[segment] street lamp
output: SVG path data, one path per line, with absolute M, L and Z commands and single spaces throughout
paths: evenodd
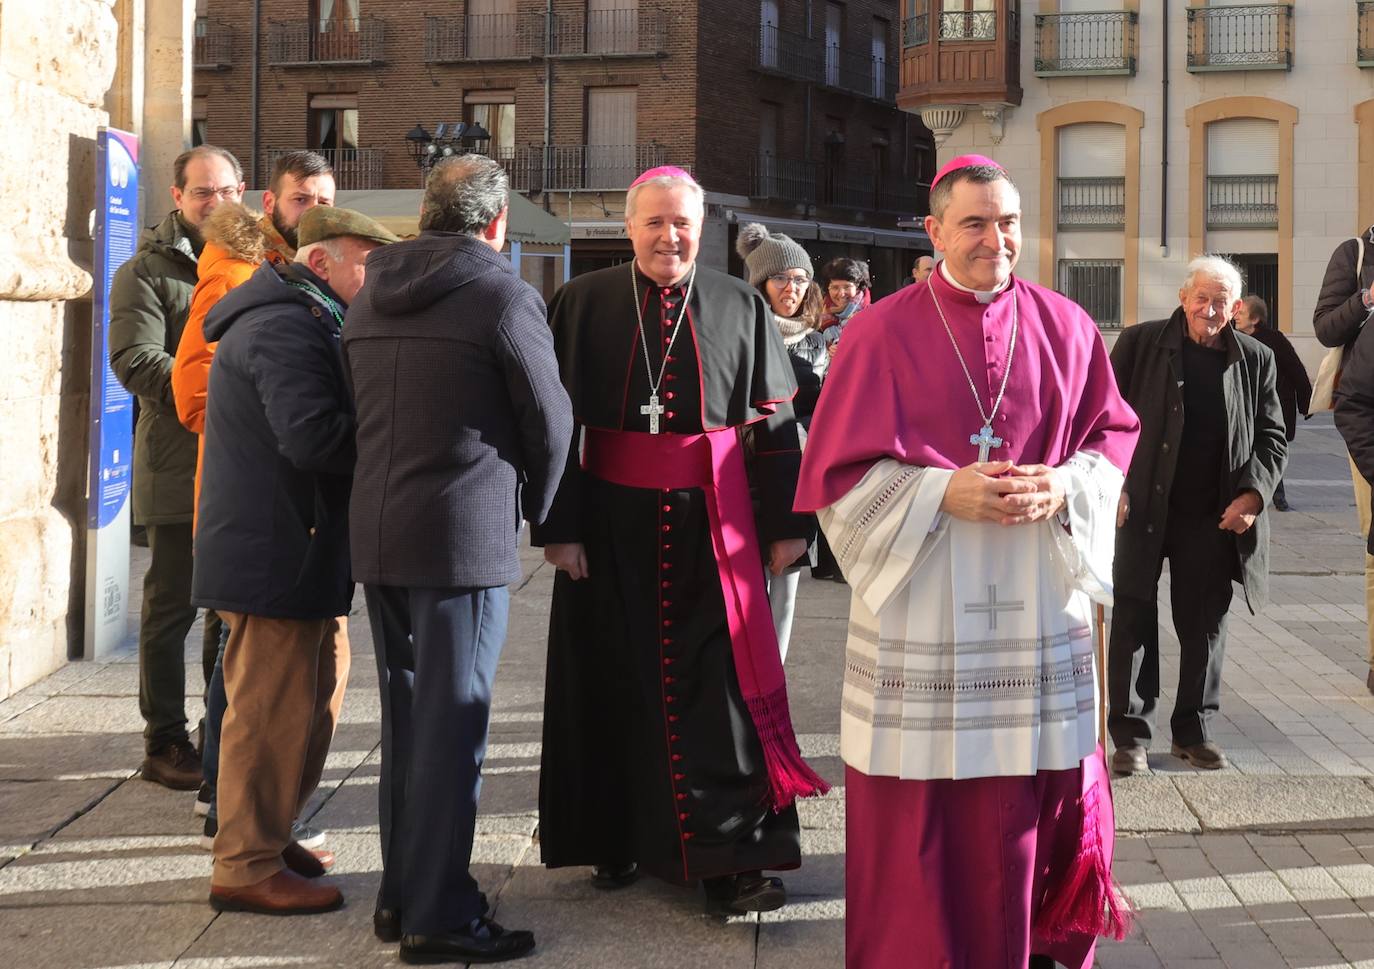
M 478 123 L 457 122 L 453 123 L 439 123 L 433 136 L 419 123 L 405 135 L 411 157 L 420 169 L 428 169 L 442 159 L 470 153 L 486 154 L 491 135 Z

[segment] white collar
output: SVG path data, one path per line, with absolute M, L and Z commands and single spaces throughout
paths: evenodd
M 946 266 L 945 260 L 941 260 L 938 267 L 944 280 L 956 289 L 972 295 L 981 303 L 989 304 L 1003 291 L 1009 286 L 1011 281 L 1010 276 L 997 287 L 989 291 L 978 291 L 963 285 L 953 279 Z

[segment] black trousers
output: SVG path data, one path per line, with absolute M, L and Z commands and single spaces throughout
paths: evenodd
M 404 934 L 434 935 L 462 928 L 485 912 L 485 901 L 469 871 L 483 764 L 487 743 L 492 687 L 507 628 L 509 600 L 508 588 L 426 589 L 367 585 L 365 591 L 381 687 L 382 757 L 379 798 L 383 874 L 378 906 L 401 911 Z
M 1227 616 L 1233 593 L 1232 580 L 1238 555 L 1233 533 L 1218 529 L 1216 519 L 1170 516 L 1160 562 L 1156 566 L 1156 582 L 1164 560 L 1169 560 L 1171 575 L 1171 611 L 1180 646 L 1180 672 L 1175 707 L 1170 721 L 1174 743 L 1185 747 L 1208 740 L 1208 723 L 1219 708 Z M 1159 690 L 1159 626 L 1157 597 L 1143 599 L 1117 594 L 1113 611 L 1108 658 L 1108 730 L 1116 746 L 1149 745 L 1154 731 Z

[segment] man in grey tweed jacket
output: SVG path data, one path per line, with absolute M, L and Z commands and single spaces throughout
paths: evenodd
M 380 939 L 401 942 L 402 961 L 499 961 L 524 955 L 535 945 L 531 932 L 506 930 L 487 917 L 486 901 L 469 869 L 492 685 L 506 631 L 509 583 L 520 578 L 516 546 L 522 518 L 542 522 L 557 489 L 572 433 L 571 405 L 561 384 L 543 301 L 501 254 L 507 220 L 508 180 L 500 166 L 483 156 L 469 155 L 436 165 L 427 184 L 418 238 L 393 245 L 394 252 L 368 261 L 367 284 L 348 311 L 343 341 L 358 414 L 358 456 L 350 514 L 353 578 L 364 583 L 381 684 L 383 742 L 380 811 L 384 873 L 373 925 Z

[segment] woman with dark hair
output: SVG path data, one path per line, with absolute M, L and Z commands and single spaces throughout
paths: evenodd
M 827 346 L 832 349 L 838 341 L 844 327 L 852 316 L 869 305 L 871 301 L 871 279 L 867 262 L 846 257 L 838 257 L 829 261 L 822 270 L 822 278 L 826 280 L 826 296 L 821 328 Z
M 800 245 L 786 235 L 771 235 L 764 225 L 750 222 L 740 227 L 736 248 L 744 260 L 749 280 L 765 297 L 774 315 L 774 320 L 789 354 L 799 390 L 792 401 L 803 447 L 829 361 L 826 344 L 817 329 L 823 308 L 823 297 L 812 277 L 810 256 Z M 807 554 L 794 563 L 781 576 L 768 576 L 769 595 L 781 656 L 785 660 L 788 649 L 796 595 L 802 564 L 814 564 L 814 544 Z

